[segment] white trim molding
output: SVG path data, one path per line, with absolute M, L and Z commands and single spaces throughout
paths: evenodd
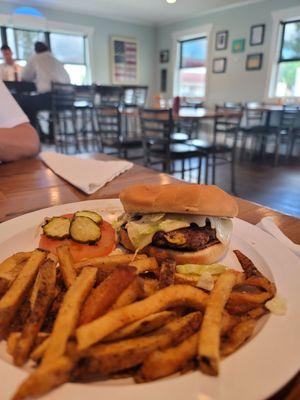
M 296 19 L 300 18 L 300 6 L 285 9 L 277 10 L 271 13 L 272 17 L 272 21 L 271 40 L 269 54 L 269 59 L 267 72 L 268 80 L 267 84 L 265 88 L 264 101 L 275 101 L 279 99 L 275 97 L 275 86 L 277 81 L 278 65 L 277 61 L 279 56 L 280 49 L 280 45 L 282 30 L 281 21 L 287 21 Z
M 172 33 L 172 49 L 170 63 L 170 69 L 171 73 L 169 78 L 171 83 L 172 84 L 167 86 L 172 87 L 172 93 L 169 93 L 173 96 L 176 96 L 178 93 L 178 83 L 179 61 L 179 41 L 193 39 L 202 36 L 207 36 L 207 55 L 206 66 L 208 72 L 208 65 L 210 65 L 210 57 L 211 57 L 209 49 L 211 48 L 211 34 L 213 26 L 212 24 L 204 24 L 206 25 L 197 26 L 189 29 L 178 31 Z M 207 72 L 206 77 L 206 85 L 205 90 L 206 94 L 208 93 L 209 81 L 209 75 Z

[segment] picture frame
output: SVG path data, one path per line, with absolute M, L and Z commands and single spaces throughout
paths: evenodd
M 224 73 L 226 72 L 227 62 L 227 58 L 225 57 L 221 57 L 223 58 L 214 58 L 213 61 L 212 68 L 212 72 L 216 74 L 219 73 Z
M 245 39 L 241 38 L 242 39 L 236 39 L 232 41 L 232 50 L 231 48 L 232 53 L 240 53 L 245 51 Z
M 264 43 L 265 29 L 265 24 L 259 24 L 251 26 L 250 31 L 250 38 L 249 42 L 250 46 L 256 46 L 261 45 Z
M 246 70 L 251 71 L 255 70 L 259 70 L 262 68 L 263 58 L 263 53 L 255 53 L 251 54 L 248 54 L 246 60 Z
M 223 31 L 219 31 L 216 33 L 215 44 L 215 50 L 225 50 L 227 49 L 229 32 L 227 31 L 229 30 L 225 30 Z
M 134 38 L 118 36 L 113 36 L 110 38 L 111 68 L 111 78 L 112 84 L 125 85 L 139 84 L 139 45 L 138 41 Z
M 169 50 L 161 50 L 160 53 L 160 63 L 168 63 L 169 61 Z

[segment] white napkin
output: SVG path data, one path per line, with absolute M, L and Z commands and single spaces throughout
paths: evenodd
M 285 236 L 275 223 L 273 218 L 271 217 L 265 217 L 261 219 L 261 221 L 256 225 L 260 228 L 265 231 L 269 233 L 276 238 L 283 244 L 287 247 L 295 254 L 300 257 L 300 245 L 296 244 L 290 240 L 287 236 Z
M 92 194 L 119 175 L 129 169 L 134 165 L 130 162 L 124 161 L 103 161 L 87 159 L 83 159 L 52 152 L 42 152 L 40 155 L 41 160 L 58 175 L 87 194 Z

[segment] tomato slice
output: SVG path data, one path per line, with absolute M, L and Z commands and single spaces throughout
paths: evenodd
M 71 253 L 75 262 L 82 261 L 80 260 L 96 257 L 105 256 L 111 253 L 115 249 L 116 245 L 116 236 L 115 231 L 111 225 L 107 221 L 103 221 L 101 225 L 101 232 L 102 232 L 100 240 L 95 244 L 91 245 L 87 244 L 81 244 L 74 241 L 70 239 L 59 240 L 48 238 L 46 235 L 42 234 L 40 238 L 39 245 L 40 248 L 56 253 L 56 247 L 63 245 L 69 245 Z M 72 218 L 73 214 L 66 214 L 65 217 Z

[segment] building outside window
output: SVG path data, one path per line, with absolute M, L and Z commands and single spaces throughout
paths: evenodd
M 178 95 L 182 97 L 194 97 L 201 98 L 205 96 L 206 84 L 206 76 L 207 70 L 206 66 L 207 52 L 207 37 L 200 37 L 187 40 L 183 40 L 179 42 L 179 52 L 180 50 L 179 59 L 178 84 Z
M 280 48 L 278 60 L 278 64 L 276 77 L 275 92 L 275 97 L 300 97 L 300 20 L 293 20 L 295 21 L 282 22 L 282 28 L 280 38 Z
M 86 42 L 87 41 L 86 37 L 82 35 L 70 34 L 65 33 L 47 32 L 32 30 L 2 27 L 2 31 L 6 37 L 7 44 L 11 47 L 15 57 L 21 66 L 25 66 L 27 61 L 34 52 L 34 43 L 37 41 L 41 41 L 47 43 L 55 57 L 61 61 L 69 74 L 72 84 L 84 84 L 88 83 L 87 72 L 88 74 L 87 65 Z M 0 37 L 0 44 L 3 45 L 3 38 Z

